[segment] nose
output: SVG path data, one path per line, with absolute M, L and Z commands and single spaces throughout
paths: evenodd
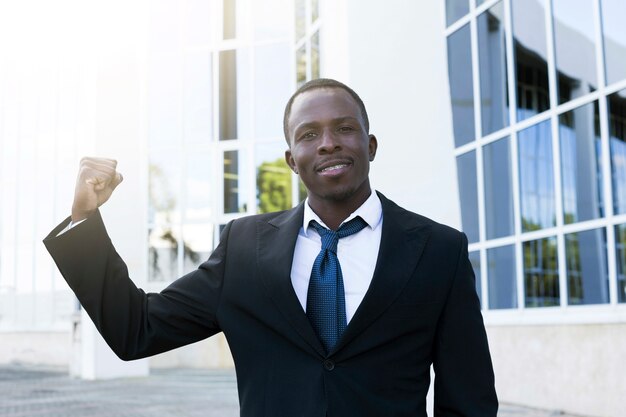
M 318 153 L 324 154 L 327 153 L 331 153 L 342 148 L 340 144 L 339 139 L 331 129 L 324 129 L 318 143 Z

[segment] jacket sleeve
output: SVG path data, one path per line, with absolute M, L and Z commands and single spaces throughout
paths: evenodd
M 475 277 L 468 256 L 466 234 L 460 234 L 460 246 L 455 275 L 438 326 L 434 349 L 435 390 L 434 411 L 435 417 L 496 417 L 498 405 L 494 384 L 494 374 L 486 334 L 480 309 L 480 304 L 475 288 Z
M 217 314 L 224 270 L 226 241 L 230 228 L 230 223 L 222 234 L 223 239 L 207 261 L 200 265 L 197 270 L 186 275 L 174 282 L 160 293 L 146 293 L 136 287 L 129 277 L 127 266 L 114 248 L 98 211 L 81 224 L 58 236 L 56 235 L 69 223 L 68 219 L 55 228 L 44 240 L 44 244 L 67 282 L 112 350 L 123 360 L 138 359 L 156 354 L 206 338 L 220 331 Z

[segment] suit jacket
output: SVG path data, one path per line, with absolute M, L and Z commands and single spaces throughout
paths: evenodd
M 335 349 L 326 355 L 292 288 L 290 274 L 294 248 L 303 217 L 303 204 L 289 211 L 245 217 L 231 222 L 224 228 L 220 243 L 207 261 L 157 294 L 146 294 L 129 279 L 126 266 L 113 247 L 98 212 L 82 224 L 57 237 L 70 219 L 61 224 L 43 241 L 64 277 L 114 352 L 124 360 L 146 357 L 206 338 L 220 331 L 226 335 L 236 366 L 241 416 L 294 417 L 366 417 L 426 416 L 426 395 L 430 382 L 429 366 L 433 363 L 435 372 L 435 416 L 455 416 L 496 417 L 497 407 L 493 372 L 472 269 L 468 260 L 466 236 L 460 232 L 403 209 L 380 194 L 383 210 L 383 225 L 380 249 L 372 283 Z

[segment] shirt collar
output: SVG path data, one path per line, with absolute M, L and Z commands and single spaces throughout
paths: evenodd
M 357 210 L 350 214 L 346 220 L 342 224 L 347 222 L 358 216 L 360 216 L 367 224 L 370 229 L 375 230 L 380 225 L 382 218 L 382 205 L 380 199 L 375 191 L 373 190 L 368 198 Z M 324 227 L 328 228 L 315 212 L 310 208 L 308 197 L 307 198 L 304 205 L 303 226 L 304 235 L 308 235 L 308 231 L 310 226 L 310 221 L 314 220 Z

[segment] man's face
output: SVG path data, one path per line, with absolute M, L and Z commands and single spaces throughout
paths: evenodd
M 287 163 L 301 178 L 307 189 L 312 205 L 325 201 L 349 204 L 358 200 L 364 201 L 371 193 L 368 178 L 370 161 L 374 159 L 377 147 L 376 138 L 366 132 L 363 119 L 358 105 L 348 92 L 339 88 L 317 88 L 302 93 L 294 100 L 288 122 L 288 128 L 290 148 L 285 154 Z

